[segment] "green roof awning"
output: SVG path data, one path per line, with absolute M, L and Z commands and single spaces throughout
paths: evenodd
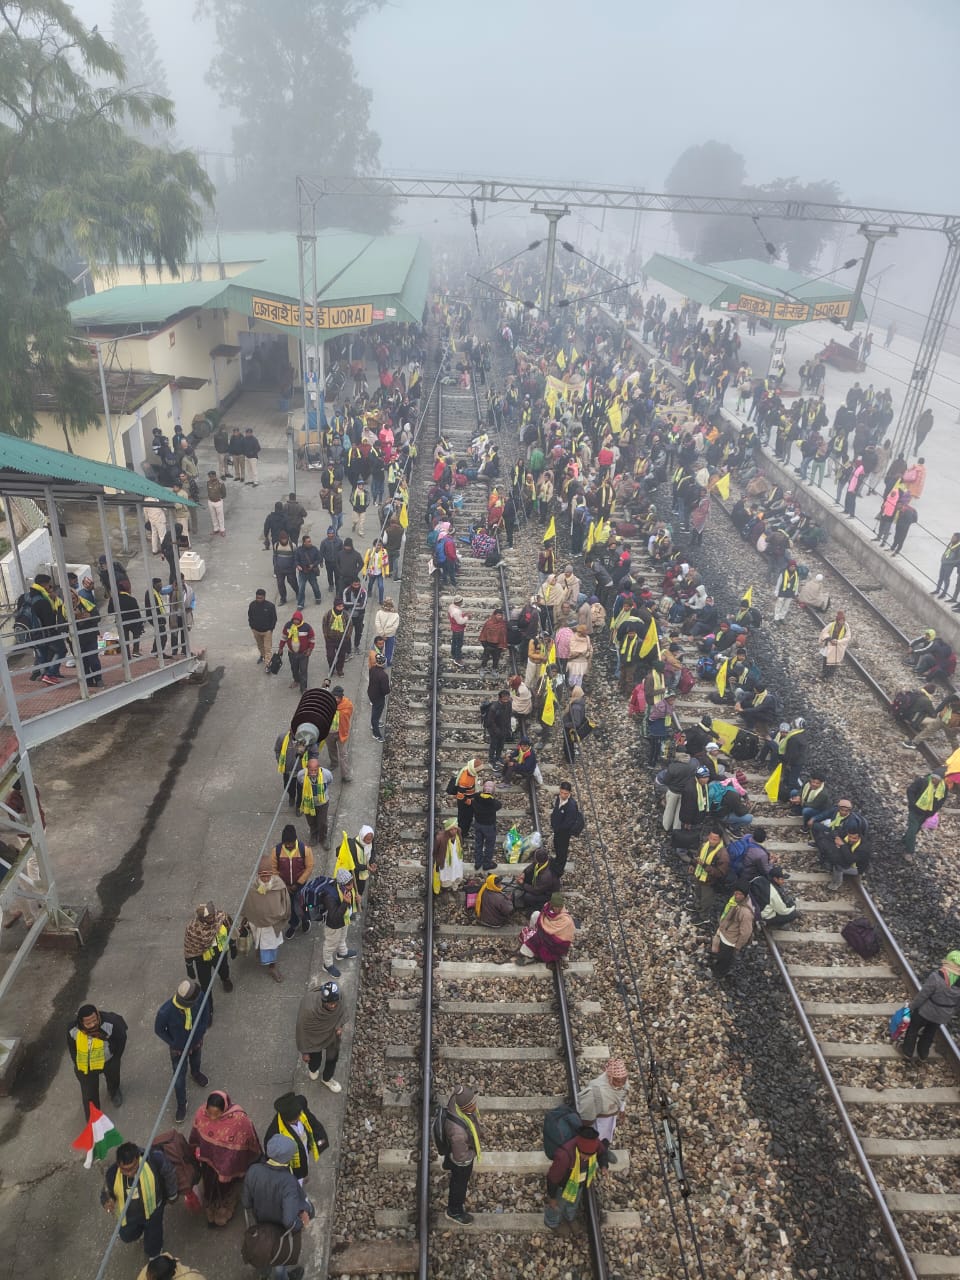
M 170 490 L 131 470 L 102 463 L 6 435 L 0 434 L 0 489 L 5 473 L 18 473 L 17 478 L 25 477 L 56 486 L 63 483 L 97 489 L 111 489 L 144 497 L 152 497 L 167 503 L 179 501 Z
M 853 301 L 853 290 L 828 280 L 809 278 L 799 273 L 755 259 L 746 259 L 705 264 L 656 253 L 643 268 L 647 275 L 684 296 L 709 308 L 745 312 L 787 326 L 812 320 L 848 317 Z M 861 300 L 854 319 L 866 320 L 866 311 Z
M 186 281 L 140 285 L 126 285 L 118 286 L 75 300 L 68 305 L 73 325 L 80 327 L 93 327 L 127 325 L 161 325 L 187 310 L 214 305 L 215 298 L 224 291 L 226 281 Z

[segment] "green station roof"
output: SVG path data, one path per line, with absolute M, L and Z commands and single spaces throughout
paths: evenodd
M 121 492 L 156 498 L 167 503 L 178 501 L 170 490 L 133 471 L 40 445 L 5 434 L 0 434 L 0 488 L 4 473 L 15 472 L 23 476 L 56 486 L 65 482 L 85 487 L 108 488 Z
M 713 309 L 743 311 L 785 326 L 833 317 L 844 319 L 849 315 L 853 300 L 853 291 L 830 280 L 810 278 L 802 274 L 755 259 L 746 259 L 706 264 L 656 253 L 643 268 L 647 275 L 684 296 Z M 857 307 L 856 320 L 866 319 L 866 311 L 861 301 Z
M 75 326 L 90 328 L 127 327 L 137 325 L 160 327 L 192 308 L 223 308 L 251 317 L 267 328 L 286 333 L 299 332 L 299 260 L 297 238 L 293 233 L 264 236 L 260 251 L 266 255 L 243 272 L 227 280 L 118 286 L 70 303 L 70 313 Z M 316 252 L 319 328 L 326 335 L 359 330 L 390 321 L 419 321 L 426 301 L 430 266 L 429 246 L 416 235 L 374 236 L 330 228 L 318 234 Z M 306 289 L 313 288 L 312 267 Z M 313 328 L 313 316 L 309 313 L 306 324 Z M 256 249 L 251 235 L 247 251 Z

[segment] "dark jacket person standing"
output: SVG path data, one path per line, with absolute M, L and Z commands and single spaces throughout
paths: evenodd
M 110 1100 L 119 1107 L 123 1100 L 120 1084 L 120 1068 L 122 1055 L 126 1045 L 128 1028 L 125 1020 L 119 1014 L 98 1010 L 94 1004 L 85 1004 L 78 1009 L 77 1016 L 67 1029 L 67 1043 L 73 1068 L 80 1084 L 83 1111 L 85 1120 L 89 1119 L 89 1102 L 100 1109 L 100 1079 L 105 1079 Z
M 254 600 L 248 605 L 248 624 L 254 636 L 259 652 L 258 665 L 269 661 L 273 651 L 273 635 L 278 619 L 275 605 L 268 600 L 265 589 L 257 589 Z
M 570 840 L 580 820 L 580 812 L 578 804 L 572 796 L 572 784 L 565 781 L 560 783 L 558 793 L 555 797 L 550 819 L 551 830 L 553 834 L 554 858 L 554 871 L 559 877 L 564 874 L 568 857 Z

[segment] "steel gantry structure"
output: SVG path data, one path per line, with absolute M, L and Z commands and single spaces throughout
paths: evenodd
M 547 263 L 551 269 L 555 254 L 557 222 L 572 207 L 633 212 L 691 213 L 700 215 L 814 221 L 857 226 L 866 239 L 867 249 L 851 312 L 855 314 L 876 238 L 901 231 L 937 232 L 947 237 L 946 255 L 898 419 L 894 439 L 895 453 L 907 446 L 928 392 L 960 287 L 960 215 L 863 206 L 750 197 L 658 193 L 630 186 L 607 186 L 578 182 L 528 182 L 509 179 L 387 174 L 372 176 L 297 177 L 301 224 L 301 255 L 311 252 L 303 232 L 305 225 L 316 224 L 316 208 L 324 198 L 353 197 L 462 200 L 472 203 L 514 203 L 535 206 L 548 217 Z M 550 311 L 550 281 L 544 280 L 543 311 Z

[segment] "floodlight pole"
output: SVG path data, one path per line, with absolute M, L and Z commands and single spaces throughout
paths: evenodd
M 852 330 L 861 301 L 876 243 L 883 238 L 897 235 L 897 229 L 892 226 L 881 227 L 862 223 L 857 230 L 866 240 L 866 246 L 860 265 L 860 269 L 854 291 L 849 313 L 844 323 L 844 328 L 848 331 Z
M 558 208 L 550 208 L 534 205 L 532 212 L 541 214 L 546 217 L 548 224 L 546 259 L 541 310 L 541 314 L 545 317 L 549 316 L 551 308 L 552 291 L 556 257 L 557 225 L 561 217 L 568 215 L 570 211 L 568 207 Z

